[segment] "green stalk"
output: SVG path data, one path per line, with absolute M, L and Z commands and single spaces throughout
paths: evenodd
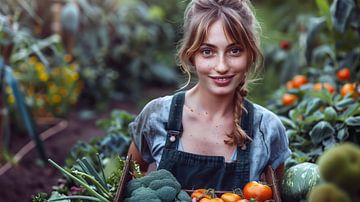
M 94 196 L 100 199 L 100 201 L 105 202 L 112 202 L 106 198 L 102 196 L 91 188 L 88 184 L 84 183 L 82 180 L 78 179 L 78 178 L 67 171 L 50 159 L 48 159 L 49 163 L 51 164 L 62 172 L 67 175 L 75 181 L 82 185 L 85 188 Z
M 49 202 L 57 201 L 71 199 L 69 200 L 74 199 L 81 199 L 95 201 L 100 202 L 102 201 L 97 198 L 89 196 L 77 195 L 79 196 L 66 196 L 54 199 L 50 199 L 46 201 Z
M 96 179 L 92 176 L 80 171 L 75 170 L 71 172 L 75 174 L 75 175 L 79 175 L 84 177 L 88 179 L 95 184 L 95 186 L 100 188 L 102 192 L 106 195 L 107 198 L 110 198 L 110 194 Z

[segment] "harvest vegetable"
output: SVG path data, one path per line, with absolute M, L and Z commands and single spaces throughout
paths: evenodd
M 264 202 L 264 201 L 272 199 L 272 189 L 268 185 L 260 183 L 261 182 L 251 181 L 245 185 L 243 189 L 243 194 L 246 199 L 251 200 L 249 199 L 254 199 L 258 201 L 259 202 Z
M 287 202 L 295 202 L 306 200 L 307 195 L 313 187 L 320 183 L 320 178 L 319 169 L 316 164 L 312 163 L 304 162 L 306 163 L 301 163 L 290 168 L 285 172 L 281 186 L 281 195 L 283 200 Z
M 157 202 L 157 201 L 161 202 L 174 201 L 191 201 L 190 196 L 185 192 L 181 190 L 181 186 L 174 176 L 168 171 L 164 169 L 154 171 L 143 177 L 134 179 L 128 182 L 125 193 L 125 198 L 124 202 L 140 202 L 142 201 L 146 202 L 151 201 Z

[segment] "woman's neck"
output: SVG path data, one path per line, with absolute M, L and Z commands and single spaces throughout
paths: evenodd
M 189 110 L 193 110 L 197 113 L 205 115 L 209 117 L 209 118 L 218 117 L 223 117 L 231 115 L 232 117 L 233 111 L 233 94 L 225 95 L 219 95 L 211 94 L 210 92 L 199 89 L 199 88 L 198 84 L 192 88 L 186 93 L 185 106 L 189 108 Z

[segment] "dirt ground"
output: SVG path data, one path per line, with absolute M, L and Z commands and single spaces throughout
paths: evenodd
M 50 193 L 53 186 L 57 184 L 57 180 L 63 175 L 56 169 L 49 165 L 40 165 L 37 151 L 34 149 L 27 153 L 18 165 L 13 167 L 4 174 L 0 176 L 0 202 L 26 202 L 31 201 L 31 196 L 37 193 L 42 192 Z M 108 109 L 90 119 L 83 119 L 79 117 L 79 112 L 76 107 L 71 111 L 66 119 L 68 122 L 68 126 L 63 130 L 47 139 L 44 143 L 44 145 L 47 155 L 47 157 L 62 165 L 71 147 L 79 140 L 86 141 L 95 136 L 99 136 L 104 135 L 104 132 L 95 125 L 96 120 L 103 118 L 108 118 L 113 109 L 122 109 L 135 114 L 140 111 L 139 107 L 134 103 L 130 102 L 112 102 Z M 159 90 L 147 91 L 147 99 L 172 93 L 174 89 L 161 89 Z M 16 138 L 19 139 L 17 144 L 18 146 L 20 141 L 23 145 L 30 140 L 25 133 Z

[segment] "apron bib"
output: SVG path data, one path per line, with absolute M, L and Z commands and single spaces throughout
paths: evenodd
M 182 91 L 175 94 L 172 100 L 169 117 L 167 125 L 167 129 L 168 133 L 165 146 L 158 169 L 165 169 L 169 171 L 177 178 L 183 189 L 187 189 L 192 190 L 202 188 L 212 188 L 216 190 L 225 190 L 230 191 L 236 188 L 242 188 L 249 180 L 249 175 L 250 165 L 249 160 L 250 144 L 243 150 L 238 147 L 237 150 L 237 160 L 233 162 L 225 162 L 224 157 L 218 156 L 213 156 L 199 155 L 181 151 L 178 151 L 177 148 L 182 131 L 182 114 L 185 96 L 185 92 Z M 253 111 L 253 106 L 249 101 L 245 100 L 244 105 L 248 113 L 243 113 L 241 121 L 241 127 L 252 139 Z

